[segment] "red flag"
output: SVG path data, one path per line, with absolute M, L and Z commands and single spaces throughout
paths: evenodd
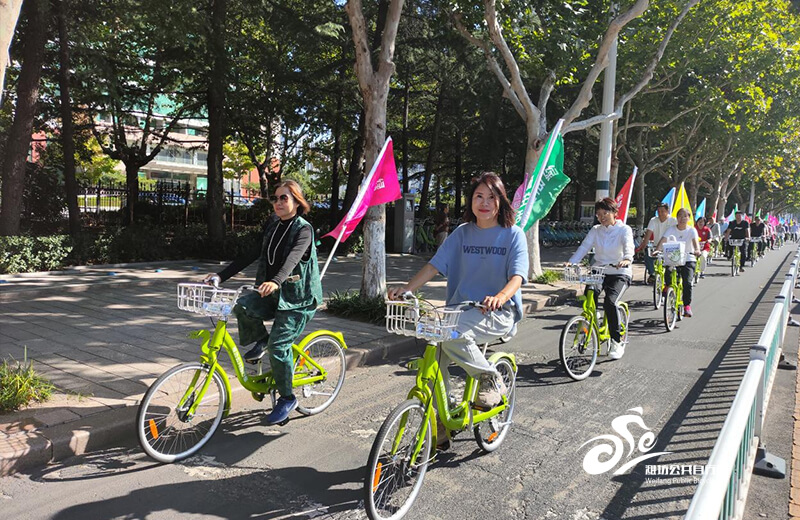
M 388 138 L 373 168 L 362 185 L 358 195 L 349 211 L 336 228 L 324 236 L 330 236 L 337 238 L 341 235 L 341 241 L 346 240 L 354 230 L 367 211 L 368 207 L 387 203 L 398 199 L 402 197 L 397 174 L 397 170 L 394 159 L 392 139 Z
M 616 198 L 616 202 L 618 206 L 618 211 L 619 219 L 624 223 L 625 223 L 630 205 L 632 194 L 633 186 L 635 182 L 635 178 L 637 174 L 638 168 L 634 166 L 634 170 L 632 174 L 619 192 Z
M 715 220 L 716 220 L 717 215 L 717 211 L 714 211 L 714 212 L 711 218 Z

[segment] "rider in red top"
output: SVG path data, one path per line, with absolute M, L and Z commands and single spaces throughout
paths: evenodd
M 701 247 L 701 251 L 710 251 L 710 246 L 709 241 L 711 238 L 711 232 L 710 228 L 706 225 L 706 221 L 704 217 L 700 217 L 696 222 L 695 227 L 698 233 L 699 240 Z

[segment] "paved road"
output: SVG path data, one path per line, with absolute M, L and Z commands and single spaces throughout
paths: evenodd
M 645 475 L 645 466 L 702 465 L 706 461 L 747 363 L 749 346 L 757 340 L 788 265 L 789 247 L 773 253 L 742 277 L 731 280 L 722 266 L 713 266 L 696 291 L 693 318 L 681 322 L 673 333 L 664 332 L 660 313 L 649 307 L 647 287 L 635 286 L 626 294 L 632 310 L 631 344 L 623 360 L 600 362 L 593 377 L 573 384 L 557 366 L 557 344 L 560 327 L 578 308 L 564 307 L 540 313 L 524 323 L 518 336 L 504 348 L 517 353 L 520 364 L 516 422 L 504 445 L 496 454 L 480 455 L 470 433 L 457 436 L 453 450 L 428 472 L 423 489 L 409 518 L 633 519 L 682 518 L 696 485 Z M 69 519 L 86 518 L 326 518 L 337 519 L 364 518 L 362 499 L 363 468 L 375 432 L 390 409 L 400 401 L 413 381 L 411 373 L 395 363 L 350 371 L 339 400 L 321 416 L 295 419 L 283 428 L 266 427 L 256 406 L 236 413 L 200 455 L 180 464 L 161 466 L 152 463 L 133 446 L 123 446 L 51 466 L 38 472 L 0 479 L 0 501 L 4 517 Z M 615 477 L 612 472 L 641 453 L 622 453 L 622 460 L 606 473 L 590 475 L 583 468 L 584 455 L 598 442 L 582 446 L 595 436 L 613 434 L 611 421 L 624 414 L 637 414 L 658 438 L 653 452 L 671 452 Z M 790 460 L 791 441 L 783 426 L 794 408 L 794 373 L 779 372 L 768 415 L 767 435 L 770 451 Z M 785 518 L 789 496 L 789 480 L 755 479 L 753 499 L 745 518 Z M 797 331 L 791 328 L 786 341 L 790 359 L 796 359 Z M 638 441 L 646 431 L 632 426 L 633 440 Z

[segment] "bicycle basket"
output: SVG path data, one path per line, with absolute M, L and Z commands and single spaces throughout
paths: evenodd
M 574 265 L 564 267 L 563 280 L 569 283 L 580 283 L 588 285 L 598 285 L 602 284 L 605 273 L 605 267 L 583 267 L 585 266 Z
M 744 243 L 744 239 L 729 239 L 729 245 L 733 247 L 739 247 L 743 245 Z
M 180 283 L 177 288 L 178 304 L 179 309 L 206 316 L 217 317 L 225 317 L 231 314 L 234 303 L 239 294 L 238 290 L 216 288 L 210 285 L 194 283 Z
M 416 306 L 414 302 L 386 300 L 386 328 L 388 332 L 399 335 L 416 337 L 431 342 L 438 342 L 455 338 L 455 331 L 461 311 L 457 309 L 436 308 L 422 301 Z
M 751 237 L 750 241 L 753 243 L 758 243 L 762 242 L 762 237 L 760 236 L 756 236 L 758 237 Z

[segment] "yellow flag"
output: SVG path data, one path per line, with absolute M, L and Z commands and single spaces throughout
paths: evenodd
M 676 196 L 672 211 L 672 216 L 677 218 L 677 213 L 679 209 L 684 208 L 688 211 L 689 215 L 689 220 L 688 224 L 691 226 L 694 226 L 694 221 L 693 214 L 686 191 L 683 183 L 682 182 L 677 195 Z

